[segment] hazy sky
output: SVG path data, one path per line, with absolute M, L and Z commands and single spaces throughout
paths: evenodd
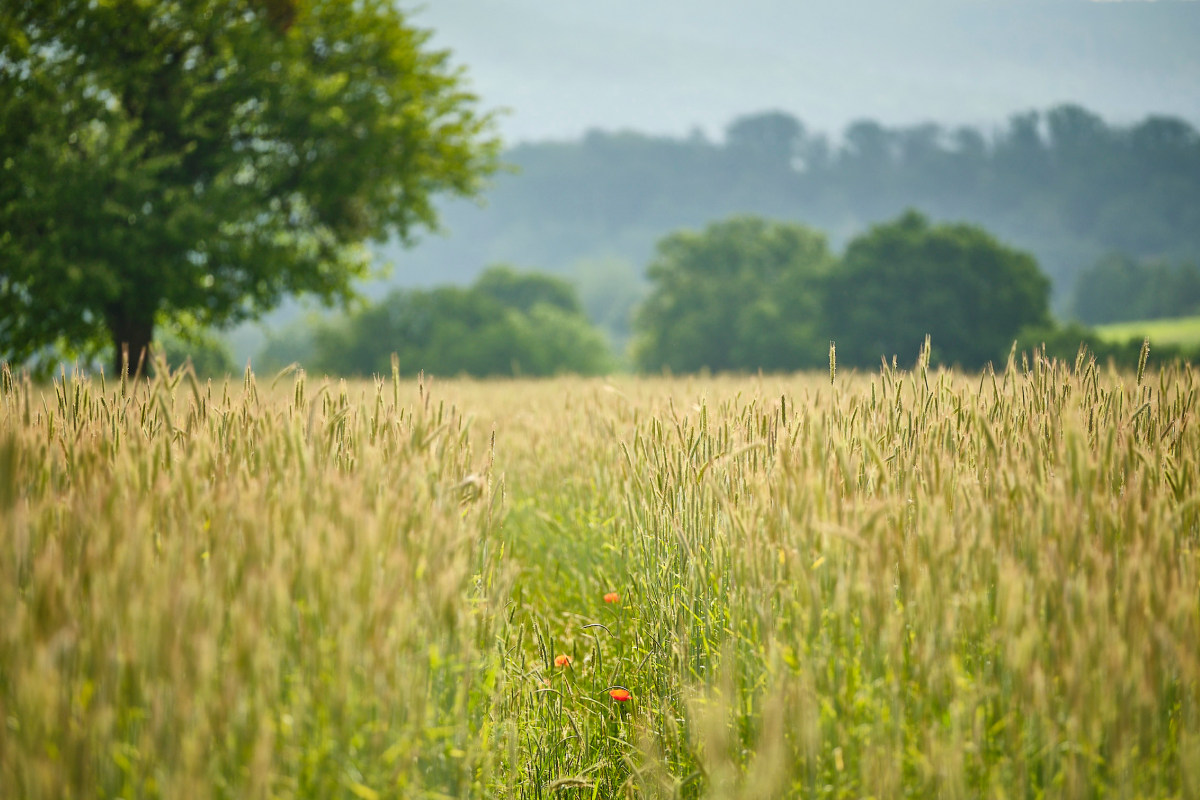
M 1158 111 L 1200 122 L 1200 1 L 1188 0 L 1149 2 L 1092 2 L 1088 0 L 424 0 L 401 0 L 417 24 L 435 30 L 435 44 L 452 49 L 487 107 L 508 107 L 500 127 L 507 140 L 575 137 L 589 128 L 631 128 L 654 133 L 684 134 L 697 125 L 714 137 L 738 114 L 775 107 L 791 111 L 815 129 L 835 133 L 854 118 L 870 117 L 885 122 L 999 123 L 1014 112 L 1073 100 L 1121 123 Z

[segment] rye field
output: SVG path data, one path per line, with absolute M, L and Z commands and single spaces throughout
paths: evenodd
M 350 384 L 294 372 L 203 384 L 186 371 L 125 383 L 67 376 L 42 386 L 4 370 L 0 398 L 0 794 L 6 798 L 929 798 L 1192 798 L 1200 796 L 1200 429 L 1195 421 L 1200 375 L 1186 364 L 1119 374 L 1084 357 L 1065 365 L 1035 355 L 979 376 L 916 368 L 790 376 L 433 381 L 398 374 Z

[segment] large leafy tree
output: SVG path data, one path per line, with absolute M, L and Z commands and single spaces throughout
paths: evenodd
M 818 366 L 827 356 L 828 342 L 819 340 L 820 282 L 834 262 L 824 236 L 798 224 L 771 222 L 755 217 L 739 217 L 711 224 L 701 232 L 682 231 L 668 236 L 659 243 L 656 258 L 647 271 L 654 287 L 635 318 L 635 358 L 641 369 L 656 370 L 665 366 L 675 371 L 715 370 L 790 370 Z
M 931 336 L 934 356 L 942 362 L 975 369 L 1007 352 L 1023 327 L 1049 325 L 1049 283 L 1032 256 L 1001 244 L 983 229 L 968 224 L 932 224 L 922 215 L 911 210 L 892 222 L 875 226 L 849 243 L 839 269 L 831 275 L 827 289 L 828 329 L 836 340 L 838 360 L 842 363 L 864 366 L 877 365 L 881 357 L 915 357 L 926 335 Z
M 10 0 L 0 9 L 0 357 L 21 361 L 52 350 L 96 354 L 109 345 L 127 346 L 133 358 L 151 341 L 156 321 L 180 317 L 199 324 L 220 324 L 256 316 L 290 293 L 312 293 L 331 303 L 352 296 L 352 281 L 369 270 L 364 241 L 396 235 L 407 242 L 416 229 L 437 225 L 431 197 L 441 191 L 472 195 L 494 165 L 496 144 L 460 74 L 390 0 Z

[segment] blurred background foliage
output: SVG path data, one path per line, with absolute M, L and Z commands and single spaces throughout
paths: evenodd
M 237 368 L 228 345 L 208 329 L 175 321 L 160 325 L 154 347 L 173 369 L 190 362 L 197 376 L 204 378 L 217 378 L 236 372 Z M 151 359 L 147 367 L 152 368 L 155 360 Z
M 840 268 L 830 277 L 823 306 L 827 319 L 828 338 L 838 343 L 838 360 L 851 366 L 874 367 L 895 355 L 907 362 L 915 356 L 926 336 L 932 337 L 932 360 L 976 370 L 1006 351 L 1022 328 L 1050 324 L 1049 304 L 1050 284 L 1031 255 L 1002 244 L 978 226 L 963 224 L 932 224 L 918 212 L 909 211 L 893 222 L 875 226 L 849 243 Z
M 1189 356 L 1200 338 L 1200 136 L 1184 119 L 1153 115 L 1129 124 L 1113 124 L 1079 105 L 1014 115 L 1001 127 L 890 126 L 860 119 L 834 139 L 782 110 L 736 117 L 717 141 L 698 130 L 685 138 L 593 130 L 577 140 L 520 143 L 501 155 L 513 169 L 494 177 L 481 203 L 443 197 L 427 209 L 450 235 L 425 239 L 401 255 L 395 242 L 375 253 L 394 262 L 390 279 L 356 283 L 357 300 L 339 312 L 307 310 L 292 297 L 258 329 L 203 328 L 218 318 L 176 310 L 157 313 L 155 343 L 171 365 L 190 361 L 202 377 L 232 372 L 249 360 L 264 372 L 294 363 L 332 375 L 387 374 L 392 352 L 399 353 L 404 372 L 477 376 L 638 371 L 782 371 L 825 368 L 831 341 L 845 367 L 874 368 L 882 358 L 910 364 L 930 334 L 933 362 L 973 369 L 1005 360 L 1014 342 L 1072 359 L 1081 343 L 1123 365 L 1134 364 L 1149 320 L 1174 320 L 1169 338 L 1153 330 L 1154 357 Z M 30 355 L 27 364 L 45 373 L 74 356 L 65 332 Z M 113 348 L 96 347 L 92 358 L 113 361 Z
M 1014 340 L 1024 349 L 1043 343 L 1048 351 L 1072 360 L 1080 344 L 1122 364 L 1135 364 L 1145 329 L 1087 327 L 1170 318 L 1199 329 L 1200 273 L 1200 136 L 1188 121 L 1162 115 L 1116 125 L 1075 104 L 1014 116 L 1000 127 L 887 126 L 868 119 L 849 125 L 838 139 L 810 129 L 790 113 L 771 111 L 738 117 L 716 141 L 698 131 L 684 138 L 595 130 L 576 140 L 521 143 L 503 155 L 517 170 L 496 178 L 484 207 L 450 200 L 441 206 L 451 237 L 429 240 L 397 260 L 392 282 L 366 285 L 364 294 L 380 298 L 396 284 L 472 281 L 481 265 L 509 260 L 572 280 L 587 318 L 607 336 L 614 368 L 739 371 L 823 368 L 833 339 L 843 366 L 873 367 L 885 356 L 912 363 L 927 332 L 933 338 L 932 360 L 971 369 L 1006 359 Z M 825 253 L 780 253 L 784 230 L 823 238 Z M 1174 332 L 1168 340 L 1154 330 L 1152 358 L 1191 354 L 1191 338 Z M 286 347 L 276 336 L 266 353 Z
M 1138 260 L 1128 255 L 1113 252 L 1076 276 L 1070 307 L 1074 317 L 1086 323 L 1095 324 L 1192 316 L 1200 312 L 1200 269 L 1195 262 L 1173 262 L 1162 259 Z
M 402 370 L 409 374 L 421 371 L 434 375 L 509 376 L 545 376 L 566 372 L 588 375 L 609 372 L 614 366 L 608 341 L 587 319 L 575 288 L 562 278 L 497 266 L 488 269 L 469 287 L 444 286 L 431 289 L 397 290 L 381 301 L 334 319 L 311 317 L 286 328 L 270 338 L 259 359 L 261 369 L 274 370 L 296 361 L 310 369 L 336 375 L 361 376 L 389 374 L 392 352 L 398 353 Z
M 1200 261 L 1200 135 L 1188 120 L 1153 115 L 1125 124 L 1108 121 L 1082 106 L 1067 105 L 1019 114 L 996 126 L 888 125 L 865 118 L 830 136 L 787 113 L 772 110 L 738 117 L 728 125 L 723 138 L 713 139 L 699 130 L 685 137 L 655 136 L 629 131 L 592 131 L 577 139 L 519 143 L 501 156 L 517 170 L 497 177 L 483 205 L 449 199 L 440 206 L 451 237 L 427 240 L 412 252 L 384 251 L 396 264 L 393 283 L 425 283 L 433 275 L 450 282 L 469 282 L 484 264 L 506 261 L 535 265 L 557 274 L 570 275 L 579 261 L 609 258 L 644 266 L 653 258 L 655 243 L 678 228 L 698 228 L 737 214 L 800 222 L 826 232 L 837 250 L 866 229 L 914 207 L 935 221 L 962 221 L 983 226 L 1001 240 L 1034 255 L 1052 282 L 1052 306 L 1060 316 L 1069 316 L 1075 278 L 1110 253 L 1122 253 L 1135 260 L 1164 259 L 1172 263 Z
M 822 344 L 821 281 L 835 264 L 823 235 L 797 224 L 768 222 L 757 217 L 739 217 L 710 225 L 701 232 L 679 232 L 662 239 L 648 273 L 654 288 L 636 317 L 635 358 L 640 369 L 654 371 L 665 367 L 677 372 L 745 370 L 793 370 L 821 366 L 828 351 L 827 340 Z
M 602 260 L 582 263 L 573 280 L 505 265 L 489 267 L 471 285 L 399 290 L 340 316 L 309 315 L 273 331 L 253 363 L 268 373 L 294 363 L 330 375 L 387 375 L 395 351 L 405 373 L 486 376 L 546 376 L 561 373 L 597 374 L 634 369 L 643 372 L 780 372 L 827 368 L 831 342 L 841 367 L 874 370 L 884 360 L 910 366 L 929 335 L 931 363 L 971 370 L 1004 365 L 1014 347 L 1073 362 L 1081 345 L 1124 368 L 1137 366 L 1143 336 L 1135 330 L 1097 329 L 1075 321 L 1059 323 L 1050 312 L 1051 283 L 1032 255 L 1002 242 L 978 225 L 937 223 L 911 209 L 854 237 L 840 255 L 831 250 L 825 234 L 800 224 L 741 214 L 696 230 L 679 230 L 662 238 L 643 282 L 626 261 Z M 1197 270 L 1192 265 L 1143 264 L 1114 256 L 1094 268 L 1096 286 L 1113 282 L 1114 310 L 1122 295 L 1135 310 L 1187 311 L 1186 288 Z M 1158 362 L 1193 355 L 1194 345 L 1184 337 L 1161 341 L 1156 333 L 1151 357 Z M 1076 292 L 1076 305 L 1101 308 L 1091 297 L 1104 297 L 1093 285 L 1091 295 Z M 1161 280 L 1172 280 L 1181 288 L 1166 294 L 1155 288 Z M 191 357 L 196 364 L 219 363 L 198 353 Z

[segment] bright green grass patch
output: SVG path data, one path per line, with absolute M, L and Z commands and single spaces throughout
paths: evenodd
M 1123 342 L 1133 339 L 1149 336 L 1153 344 L 1192 347 L 1200 346 L 1200 316 L 1182 318 L 1132 321 L 1096 326 L 1095 330 L 1103 340 L 1110 342 Z

